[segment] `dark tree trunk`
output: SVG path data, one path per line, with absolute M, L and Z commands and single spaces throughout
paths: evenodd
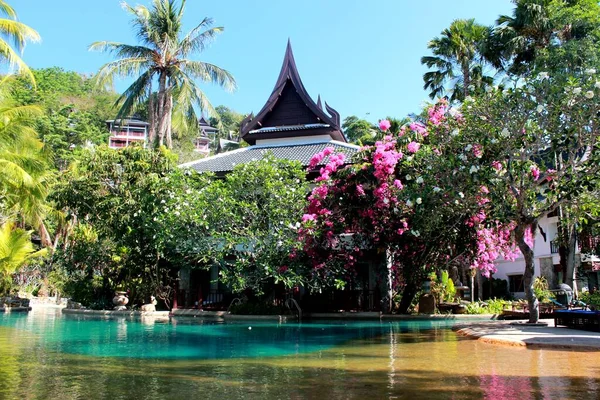
M 156 136 L 155 113 L 155 101 L 154 96 L 152 90 L 152 84 L 150 84 L 149 91 L 148 115 L 149 123 L 149 143 L 151 148 L 156 147 Z
M 418 290 L 418 285 L 410 280 L 405 287 L 401 298 L 398 310 L 399 314 L 407 314 L 414 298 Z
M 525 223 L 519 222 L 515 231 L 517 244 L 524 257 L 525 262 L 524 283 L 525 292 L 530 314 L 529 321 L 531 323 L 537 323 L 539 320 L 539 302 L 535 295 L 533 288 L 534 280 L 534 251 L 525 241 L 525 233 L 527 229 L 533 229 L 532 235 L 535 235 L 535 227 L 537 227 L 537 221 L 532 221 L 532 223 Z
M 570 226 L 568 233 L 568 240 L 565 253 L 566 265 L 565 283 L 570 286 L 573 290 L 575 297 L 578 297 L 578 294 L 576 282 L 576 277 L 577 273 L 575 265 L 576 241 L 576 230 L 575 226 Z

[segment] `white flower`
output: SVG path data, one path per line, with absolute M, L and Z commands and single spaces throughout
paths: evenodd
M 419 237 L 420 236 L 420 232 L 418 231 L 411 230 L 411 232 L 415 237 Z
M 585 97 L 589 99 L 592 99 L 594 96 L 594 92 L 592 91 L 588 91 L 585 93 Z
M 164 200 L 165 199 L 161 200 L 161 204 L 165 204 L 167 202 Z
M 476 173 L 478 171 L 478 167 L 476 166 L 471 166 L 470 171 L 469 169 L 470 174 Z
M 488 118 L 484 116 L 480 116 L 480 118 L 482 121 L 486 121 L 487 119 Z
M 585 72 L 585 74 L 591 75 L 596 74 L 596 69 L 590 68 L 591 69 L 587 69 L 583 72 Z
M 485 88 L 485 92 L 487 93 L 491 93 L 493 90 L 494 89 L 490 86 L 486 86 Z
M 542 105 L 538 105 L 536 109 L 537 112 L 540 113 L 544 111 L 544 107 Z
M 411 200 L 407 200 L 406 203 L 406 204 L 408 207 L 412 207 L 413 205 L 413 204 Z
M 422 205 L 422 197 L 421 199 L 420 197 L 416 199 L 416 203 L 420 205 L 421 203 Z
M 454 117 L 458 114 L 458 110 L 454 107 L 451 107 L 448 111 L 449 115 L 453 117 Z
M 505 138 L 508 138 L 510 135 L 509 129 L 505 128 L 501 131 L 501 136 Z
M 469 96 L 467 96 L 466 98 L 465 96 L 464 102 L 472 102 L 474 100 L 473 97 Z
M 454 129 L 451 133 L 450 132 L 451 136 L 457 136 L 459 133 L 459 129 Z
M 596 81 L 594 85 L 595 88 L 599 88 L 600 90 L 600 81 Z
M 417 184 L 422 184 L 424 181 L 422 177 L 418 177 L 416 181 Z
M 573 94 L 577 95 L 580 94 L 581 94 L 582 90 L 580 87 L 575 88 L 573 90 Z
M 459 192 L 458 195 L 462 198 L 464 198 L 464 194 L 461 192 Z
M 549 78 L 549 74 L 546 72 L 542 72 L 538 74 L 538 79 L 542 80 L 547 79 Z
M 472 147 L 472 146 L 473 145 L 469 144 L 465 147 L 465 151 L 467 152 L 471 151 Z
M 459 203 L 459 201 L 457 200 L 455 200 L 455 204 L 458 205 Z
M 406 178 L 405 178 L 407 181 L 412 179 L 413 178 L 409 175 L 406 175 Z
M 460 160 L 465 161 L 467 157 L 463 154 L 460 154 L 458 157 Z
M 498 140 L 494 138 L 489 141 L 493 144 L 499 143 L 498 142 Z
M 440 188 L 436 186 L 436 187 L 433 188 L 433 191 L 436 193 L 441 191 L 441 188 Z

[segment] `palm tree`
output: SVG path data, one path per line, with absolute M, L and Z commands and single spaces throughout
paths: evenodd
M 17 15 L 14 9 L 4 0 L 0 0 L 0 14 L 8 18 L 0 18 L 0 56 L 13 68 L 19 73 L 21 73 L 28 77 L 32 82 L 36 82 L 31 71 L 21 58 L 19 54 L 24 47 L 27 41 L 40 42 L 40 37 L 38 33 L 27 25 L 17 21 Z M 11 46 L 9 42 L 13 42 L 14 50 Z
M 51 175 L 48 166 L 49 158 L 34 128 L 36 118 L 42 114 L 40 107 L 28 105 L 24 106 L 17 105 L 9 94 L 10 82 L 14 77 L 9 76 L 0 81 L 0 171 L 0 223 L 10 220 L 18 220 L 36 229 L 39 233 L 45 246 L 50 245 L 51 241 L 43 220 L 48 210 L 46 201 L 48 181 Z
M 133 76 L 135 80 L 118 99 L 117 103 L 121 105 L 118 116 L 122 118 L 130 114 L 137 108 L 147 103 L 150 127 L 150 142 L 162 145 L 166 139 L 166 146 L 172 148 L 172 139 L 173 121 L 180 121 L 179 130 L 186 128 L 197 130 L 197 116 L 194 106 L 215 116 L 215 110 L 203 92 L 196 84 L 195 80 L 215 83 L 228 90 L 234 90 L 236 86 L 233 76 L 228 72 L 213 64 L 189 59 L 190 54 L 203 51 L 211 40 L 219 33 L 223 31 L 222 27 L 211 27 L 213 22 L 211 18 L 205 18 L 186 35 L 182 35 L 182 19 L 185 6 L 185 0 L 179 6 L 176 0 L 153 0 L 151 9 L 138 5 L 133 7 L 124 3 L 125 10 L 132 14 L 136 34 L 140 41 L 141 45 L 129 45 L 121 43 L 103 41 L 90 44 L 90 50 L 106 51 L 114 54 L 118 59 L 102 66 L 96 79 L 99 85 L 110 85 L 116 76 Z M 158 94 L 153 96 L 153 82 L 158 81 Z
M 548 65 L 542 65 L 547 63 L 556 64 L 559 71 L 569 67 L 570 59 L 560 52 L 544 57 L 552 48 L 563 47 L 565 43 L 574 40 L 592 39 L 596 41 L 593 31 L 597 31 L 599 7 L 598 2 L 592 1 L 576 1 L 556 2 L 552 0 L 515 0 L 516 5 L 511 16 L 503 15 L 498 18 L 496 27 L 492 33 L 492 38 L 497 48 L 495 64 L 501 67 L 510 74 L 521 75 L 531 72 L 538 66 L 543 70 L 547 70 Z M 575 67 L 580 67 L 591 59 L 597 51 L 597 45 L 591 48 L 581 47 L 575 58 Z M 553 59 L 558 55 L 560 56 L 558 60 Z
M 431 98 L 446 96 L 452 101 L 461 101 L 470 94 L 484 87 L 493 83 L 493 77 L 485 75 L 484 69 L 487 64 L 483 56 L 487 39 L 490 34 L 490 28 L 475 23 L 474 19 L 465 20 L 461 19 L 452 22 L 450 27 L 442 31 L 441 36 L 435 38 L 428 43 L 428 47 L 434 55 L 421 57 L 421 63 L 436 70 L 427 72 L 423 76 L 425 90 L 429 90 Z
M 10 222 L 5 222 L 0 228 L 0 289 L 9 285 L 4 285 L 5 281 L 31 258 L 42 256 L 46 254 L 46 249 L 35 251 L 34 247 L 31 241 L 31 232 L 15 227 L 14 223 Z

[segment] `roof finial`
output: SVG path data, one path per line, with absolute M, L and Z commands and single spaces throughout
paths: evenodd
M 320 94 L 319 93 L 317 103 L 317 107 L 322 110 L 322 107 Z

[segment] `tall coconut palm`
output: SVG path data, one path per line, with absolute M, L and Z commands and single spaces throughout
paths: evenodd
M 434 70 L 423 74 L 424 90 L 429 90 L 431 98 L 446 96 L 452 101 L 456 100 L 461 101 L 467 96 L 493 82 L 493 77 L 486 75 L 484 70 L 487 64 L 483 56 L 487 39 L 490 33 L 490 28 L 475 23 L 474 19 L 465 20 L 461 19 L 452 22 L 449 28 L 443 30 L 440 37 L 436 37 L 427 44 L 433 55 L 421 57 L 421 63 Z
M 17 15 L 14 9 L 4 0 L 0 0 L 0 14 L 8 18 L 0 18 L 0 57 L 19 73 L 26 75 L 32 82 L 36 82 L 31 71 L 21 58 L 19 53 L 22 51 L 27 41 L 36 42 L 40 42 L 40 37 L 38 33 L 27 25 L 17 21 Z
M 203 51 L 211 40 L 219 33 L 223 31 L 222 27 L 211 27 L 213 22 L 211 18 L 205 18 L 186 35 L 182 35 L 182 19 L 185 7 L 185 0 L 178 4 L 176 0 L 153 0 L 151 9 L 138 5 L 134 7 L 124 4 L 124 9 L 133 15 L 133 22 L 140 45 L 132 45 L 105 41 L 93 43 L 89 49 L 109 52 L 119 58 L 102 66 L 97 77 L 98 85 L 110 85 L 115 77 L 122 76 L 136 77 L 135 81 L 128 87 L 118 100 L 120 107 L 118 117 L 125 117 L 144 104 L 148 104 L 151 142 L 161 145 L 166 141 L 167 147 L 172 148 L 173 113 L 177 114 L 176 121 L 185 121 L 185 126 L 196 128 L 198 119 L 194 106 L 216 116 L 213 106 L 194 80 L 215 83 L 228 90 L 234 90 L 236 86 L 233 76 L 228 72 L 213 64 L 189 59 L 192 54 Z M 153 86 L 155 82 L 159 83 L 157 95 L 153 96 Z

